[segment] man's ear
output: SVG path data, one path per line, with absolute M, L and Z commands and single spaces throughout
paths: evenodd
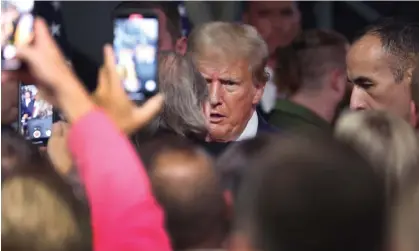
M 346 80 L 346 76 L 344 72 L 340 70 L 334 70 L 330 75 L 330 79 L 329 84 L 331 89 L 336 95 L 339 99 L 339 100 L 342 99 L 345 93 L 347 87 Z
M 183 55 L 185 55 L 187 50 L 187 38 L 184 36 L 183 36 L 177 40 L 175 46 L 175 51 L 180 54 Z
M 413 72 L 414 68 L 410 67 L 410 68 L 406 70 L 404 77 L 403 81 L 404 80 L 407 83 L 411 84 L 412 76 L 413 76 Z
M 255 94 L 253 100 L 253 104 L 255 105 L 259 103 L 262 98 L 266 84 L 265 82 L 259 82 L 254 86 Z
M 419 128 L 419 114 L 418 116 L 419 111 L 417 110 L 418 108 L 414 102 L 415 101 L 411 101 L 410 106 L 410 112 L 411 116 L 410 124 L 415 128 Z
M 223 193 L 223 194 L 227 209 L 226 215 L 229 221 L 233 220 L 233 196 L 231 191 L 229 190 L 225 190 Z

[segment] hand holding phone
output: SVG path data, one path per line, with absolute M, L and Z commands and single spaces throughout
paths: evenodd
M 114 40 L 113 44 L 120 77 L 126 92 L 129 94 L 131 100 L 142 102 L 158 92 L 157 80 L 158 66 L 158 33 L 159 21 L 156 14 L 149 10 L 125 8 L 115 10 L 113 19 L 114 27 Z
M 161 110 L 163 103 L 163 99 L 161 95 L 157 95 L 149 99 L 144 105 L 140 107 L 130 100 L 130 98 L 121 84 L 118 74 L 118 68 L 115 62 L 115 56 L 110 45 L 106 45 L 104 49 L 104 63 L 99 72 L 99 81 L 98 86 L 93 95 L 96 104 L 100 106 L 122 131 L 129 135 L 130 134 L 135 132 L 146 124 Z

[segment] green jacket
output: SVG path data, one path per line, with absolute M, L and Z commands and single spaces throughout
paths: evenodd
M 275 108 L 270 117 L 269 123 L 275 126 L 281 130 L 298 129 L 302 129 L 306 128 L 309 129 L 332 130 L 332 126 L 325 120 L 307 108 L 291 101 L 286 99 L 282 99 L 277 101 Z

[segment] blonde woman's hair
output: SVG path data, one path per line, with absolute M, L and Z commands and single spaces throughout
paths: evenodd
M 2 204 L 1 212 L 2 220 L 1 222 L 2 250 L 9 251 L 64 251 L 87 250 L 91 249 L 91 238 L 89 214 L 87 205 L 77 199 L 73 193 L 71 186 L 68 185 L 51 166 L 40 164 L 34 164 L 23 167 L 16 167 L 13 173 L 9 174 L 2 182 Z
M 252 73 L 254 82 L 264 83 L 268 81 L 269 76 L 265 70 L 269 54 L 268 48 L 266 43 L 254 27 L 244 24 L 224 22 L 209 22 L 195 28 L 191 33 L 188 39 L 188 53 L 191 54 L 194 61 L 198 61 L 202 60 L 206 61 L 223 60 L 230 60 L 234 61 L 241 60 L 246 60 L 249 64 L 249 69 Z
M 356 112 L 349 112 L 343 115 L 337 122 L 335 132 L 337 138 L 350 144 L 372 163 L 378 171 L 386 176 L 386 180 L 397 186 L 389 189 L 394 190 L 399 186 L 406 183 L 411 177 L 412 172 L 416 172 L 418 168 L 419 158 L 419 145 L 417 136 L 414 130 L 408 123 L 401 119 L 383 111 L 361 111 Z
M 382 111 L 363 111 L 361 112 L 352 112 L 344 114 L 337 122 L 335 132 L 336 137 L 350 145 L 372 163 L 378 174 L 383 175 L 387 183 L 388 202 L 391 228 L 390 227 L 391 240 L 397 242 L 397 250 L 402 245 L 409 245 L 407 250 L 412 251 L 419 250 L 419 242 L 417 238 L 419 233 L 419 141 L 414 129 L 403 119 Z

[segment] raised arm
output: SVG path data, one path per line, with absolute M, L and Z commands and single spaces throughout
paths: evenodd
M 61 110 L 66 118 L 72 125 L 69 135 L 69 147 L 80 170 L 92 212 L 92 221 L 94 240 L 94 250 L 99 251 L 163 251 L 170 250 L 169 242 L 163 227 L 163 213 L 152 197 L 147 177 L 141 163 L 127 139 L 117 128 L 105 114 L 98 109 L 80 82 L 68 66 L 56 43 L 50 34 L 47 24 L 42 19 L 36 18 L 34 25 L 35 40 L 29 45 L 18 48 L 17 57 L 26 63 L 28 67 L 19 71 L 1 73 L 9 80 L 17 79 L 21 81 L 36 84 L 43 97 L 49 102 Z M 147 122 L 158 110 L 162 106 L 158 98 L 152 102 L 148 101 L 146 105 L 134 110 L 126 116 L 118 115 L 129 119 L 119 120 L 114 120 L 120 129 L 129 130 L 134 129 L 133 122 L 137 125 Z M 110 112 L 110 116 L 114 118 L 116 113 Z M 114 73 L 112 79 L 117 79 Z M 105 93 L 109 90 L 105 88 Z
M 92 213 L 92 222 L 94 233 L 94 244 L 95 250 L 102 251 L 107 250 L 111 251 L 120 250 L 128 251 L 149 250 L 163 251 L 171 248 L 163 224 L 163 214 L 152 195 L 148 179 L 143 167 L 128 139 L 116 127 L 106 115 L 99 110 L 94 110 L 74 123 L 69 133 L 69 146 L 78 167 L 80 176 L 84 182 Z

